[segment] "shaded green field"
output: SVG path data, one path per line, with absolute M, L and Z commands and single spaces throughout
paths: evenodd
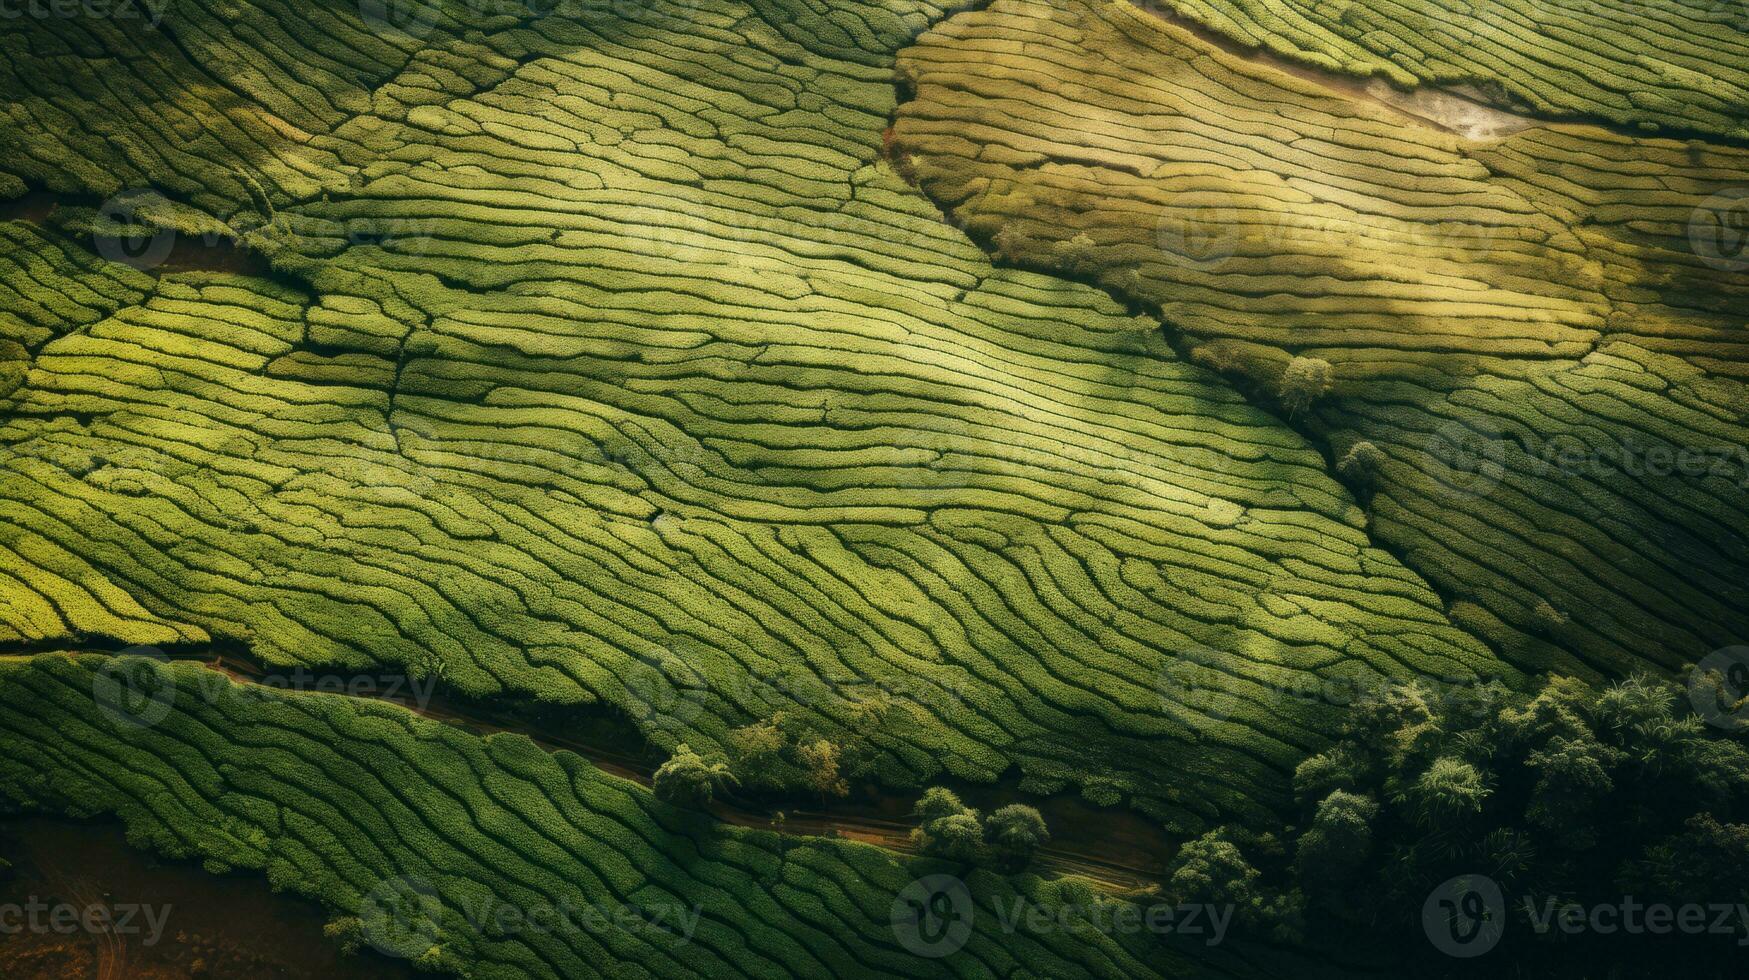
M 1056 909 L 1120 903 L 1080 887 L 978 872 L 965 876 L 970 900 L 964 944 L 942 957 L 894 923 L 894 905 L 916 878 L 964 870 L 930 860 L 907 863 L 876 847 L 733 828 L 657 802 L 641 787 L 602 774 L 570 752 L 549 754 L 519 735 L 474 736 L 387 705 L 316 693 L 284 694 L 237 686 L 197 665 L 50 654 L 0 662 L 0 786 L 10 803 L 121 817 L 132 843 L 168 857 L 202 859 L 209 869 L 264 872 L 275 888 L 320 900 L 366 944 L 429 969 L 464 970 L 472 977 L 694 976 L 1248 976 L 1253 968 L 1189 936 L 1181 953 L 1147 933 L 1056 927 Z M 1043 910 L 1031 923 L 1010 913 L 1016 902 Z
M 1159 6 L 1200 23 L 1247 48 L 1266 50 L 1322 70 L 1388 79 L 1395 86 L 1460 85 L 1497 104 L 1523 106 L 1542 114 L 1566 118 L 1593 118 L 1645 131 L 1671 131 L 1742 139 L 1749 135 L 1749 10 L 1737 3 L 1699 0 L 1651 4 L 1614 0 L 1468 0 L 1454 3 L 1384 0 L 1334 4 L 1297 0 L 1162 0 Z
M 779 715 L 873 750 L 864 778 L 904 788 L 952 777 L 1138 810 L 1184 838 L 1226 823 L 1267 831 L 1283 824 L 1295 767 L 1339 732 L 1350 692 L 1396 677 L 1448 682 L 1673 669 L 1749 634 L 1749 422 L 1743 269 L 1699 246 L 1749 175 L 1749 150 L 1557 122 L 1482 141 L 1430 126 L 1355 88 L 1256 65 L 1132 4 L 1005 0 L 958 14 L 926 3 L 763 0 L 489 9 L 457 2 L 387 26 L 349 3 L 181 4 L 156 28 L 88 18 L 28 19 L 0 35 L 0 197 L 25 202 L 0 221 L 0 651 L 143 645 L 246 650 L 265 666 L 404 671 L 468 698 L 599 708 L 662 749 L 722 750 L 731 729 Z M 891 907 L 924 866 L 869 847 L 726 828 L 516 736 L 479 737 L 355 699 L 245 692 L 187 665 L 141 668 L 146 690 L 179 692 L 148 726 L 116 724 L 102 659 L 50 655 L 0 664 L 0 792 L 25 807 L 123 817 L 141 847 L 265 874 L 382 941 L 382 904 L 413 902 L 394 953 L 472 976 L 683 975 L 1203 976 L 1264 970 L 1262 947 L 1201 952 L 1095 928 L 1001 931 L 994 912 L 1020 895 L 1051 909 L 1088 899 L 1081 885 L 972 873 L 978 930 L 964 953 L 936 961 L 900 947 Z M 1414 56 L 1354 3 L 1340 14 L 1183 7 L 1227 35 L 1336 72 L 1414 83 L 1496 82 L 1543 114 L 1741 137 L 1742 39 L 1670 19 L 1616 54 L 1620 33 L 1497 29 L 1458 45 L 1419 8 L 1385 14 L 1430 45 Z M 480 928 L 467 909 L 567 903 L 699 914 L 685 941 L 644 921 L 574 931 Z M 1629 444 L 1708 453 L 1704 472 L 1653 472 L 1623 453 Z M 1293 372 L 1330 385 L 1296 398 Z
M 948 20 L 901 57 L 918 97 L 900 108 L 893 145 L 924 188 L 1008 262 L 1091 280 L 1160 314 L 1182 350 L 1231 376 L 1324 448 L 1332 468 L 1367 504 L 1369 533 L 1437 587 L 1454 619 L 1523 669 L 1618 675 L 1648 667 L 1676 669 L 1749 634 L 1749 454 L 1744 328 L 1749 288 L 1730 246 L 1728 193 L 1749 181 L 1749 153 L 1728 147 L 1624 137 L 1581 125 L 1540 125 L 1501 139 L 1469 141 L 1378 103 L 1224 53 L 1181 28 L 1124 5 L 1002 3 Z M 1284 375 L 1294 357 L 1328 363 L 1330 392 L 1301 407 L 1281 399 Z M 1358 443 L 1372 447 L 1366 466 L 1348 459 Z
M 665 746 L 715 746 L 730 727 L 784 710 L 837 729 L 872 695 L 900 701 L 908 724 L 878 736 L 880 778 L 914 786 L 944 771 L 991 780 L 1015 767 L 1031 791 L 1079 789 L 1100 803 L 1129 803 L 1191 833 L 1224 818 L 1261 819 L 1284 800 L 1291 767 L 1332 729 L 1339 708 L 1319 702 L 1281 712 L 1267 695 L 1282 686 L 1426 673 L 1466 678 L 1505 669 L 1448 621 L 1434 592 L 1372 543 L 1352 498 L 1299 438 L 1207 371 L 1179 362 L 1153 322 L 1124 311 L 1096 289 L 1019 271 L 1000 270 L 880 160 L 881 132 L 894 104 L 891 53 L 935 14 L 820 14 L 732 5 L 484 24 L 455 38 L 440 23 L 402 66 L 345 15 L 293 33 L 307 51 L 277 50 L 238 82 L 252 103 L 228 114 L 183 48 L 139 39 L 134 63 L 163 75 L 169 95 L 140 105 L 236 121 L 237 130 L 176 137 L 159 119 L 119 117 L 127 136 L 101 144 L 45 120 L 106 119 L 105 94 L 17 70 L 43 93 L 13 100 L 28 153 L 3 158 L 31 183 L 67 192 L 147 183 L 180 205 L 151 199 L 138 209 L 194 234 L 221 218 L 250 246 L 273 257 L 275 281 L 192 271 L 160 275 L 138 299 L 84 321 L 42 325 L 1 436 L 0 545 L 15 556 L 2 627 L 21 640 L 93 632 L 134 643 L 241 641 L 267 662 L 412 666 L 466 693 L 609 703 Z M 178 21 L 232 44 L 268 36 L 285 15 L 281 7 Z M 46 306 L 94 289 L 102 270 L 46 273 L 29 291 Z M 325 99 L 301 100 L 303 65 L 335 65 Z M 93 158 L 109 184 L 34 162 Z M 827 24 L 868 16 L 876 26 L 840 37 Z M 137 40 L 67 38 L 75 49 Z

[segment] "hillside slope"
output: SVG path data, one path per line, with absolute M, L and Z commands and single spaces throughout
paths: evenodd
M 1005 1 L 946 21 L 900 58 L 917 98 L 900 106 L 892 146 L 925 190 L 1007 262 L 1083 278 L 1162 316 L 1178 348 L 1229 375 L 1323 448 L 1334 469 L 1368 504 L 1370 533 L 1445 595 L 1457 619 L 1523 669 L 1607 675 L 1680 667 L 1749 634 L 1749 398 L 1745 261 L 1732 250 L 1733 194 L 1749 183 L 1749 152 L 1731 147 L 1622 136 L 1593 126 L 1534 124 L 1506 136 L 1467 139 L 1395 106 L 1229 54 L 1184 29 L 1126 5 Z M 1301 405 L 1279 397 L 1294 359 L 1327 364 L 1329 391 Z
M 77 229 L 77 198 L 149 181 L 107 208 L 194 235 L 218 225 L 273 262 L 273 279 L 160 266 L 148 289 L 37 329 L 27 377 L 6 405 L 0 544 L 13 555 L 3 627 L 21 642 L 92 633 L 140 643 L 243 642 L 269 664 L 409 665 L 465 692 L 611 704 L 659 744 L 718 745 L 727 728 L 786 710 L 837 728 L 874 695 L 901 702 L 913 724 L 878 736 L 883 779 L 912 786 L 940 772 L 987 780 L 1016 767 L 1034 792 L 1078 787 L 1100 802 L 1127 801 L 1187 832 L 1230 817 L 1257 819 L 1284 800 L 1291 767 L 1336 724 L 1334 703 L 1278 704 L 1273 691 L 1388 675 L 1493 676 L 1504 670 L 1482 644 L 1450 625 L 1435 593 L 1366 537 L 1361 512 L 1311 447 L 1207 371 L 1179 361 L 1152 320 L 1130 316 L 1096 289 L 998 268 L 880 162 L 881 133 L 894 102 L 890 57 L 928 17 L 848 7 L 797 27 L 798 11 L 728 4 L 615 18 L 604 12 L 394 38 L 418 50 L 397 70 L 361 22 L 292 32 L 307 52 L 276 51 L 236 83 L 252 102 L 232 113 L 253 152 L 159 128 L 146 112 L 212 96 L 184 34 L 202 27 L 227 49 L 271 36 L 290 8 L 215 8 L 212 22 L 170 20 L 130 63 L 177 83 L 130 117 L 101 111 L 109 91 L 71 93 L 21 56 L 16 70 L 43 94 L 15 99 L 11 112 L 32 152 L 5 159 L 24 182 L 69 196 L 61 225 Z M 42 307 L 68 307 L 112 273 L 57 267 L 26 287 Z M 103 136 L 43 125 L 50 107 L 124 131 Z M 305 66 L 347 62 L 306 99 Z

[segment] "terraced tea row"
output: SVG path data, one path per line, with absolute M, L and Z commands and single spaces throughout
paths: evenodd
M 270 143 L 259 200 L 234 188 L 229 153 L 195 144 L 177 163 L 206 188 L 153 206 L 188 230 L 243 212 L 241 239 L 272 257 L 279 282 L 213 273 L 164 274 L 146 299 L 41 348 L 1 430 L 0 547 L 10 553 L 4 630 L 23 640 L 93 632 L 132 642 L 239 640 L 271 664 L 408 665 L 474 696 L 508 692 L 612 706 L 659 745 L 721 746 L 728 728 L 785 712 L 837 733 L 876 701 L 905 719 L 876 733 L 871 778 L 914 786 L 940 773 L 987 780 L 1017 767 L 1029 792 L 1079 790 L 1099 803 L 1129 803 L 1188 833 L 1228 817 L 1261 820 L 1284 799 L 1291 767 L 1333 729 L 1339 704 L 1278 705 L 1277 689 L 1406 674 L 1465 677 L 1504 671 L 1482 645 L 1451 625 L 1433 591 L 1365 537 L 1360 512 L 1314 450 L 1093 288 L 998 268 L 880 162 L 881 132 L 894 101 L 890 56 L 935 12 L 845 6 L 820 12 L 722 2 L 615 17 L 604 9 L 434 33 L 364 110 L 345 83 L 327 100 L 352 115 L 311 121 L 296 148 Z M 134 63 L 188 86 L 201 70 L 167 40 Z M 286 21 L 288 8 L 272 5 L 229 13 L 227 43 L 254 43 L 244 25 Z M 32 142 L 47 159 L 85 150 L 38 133 Z M 322 194 L 270 177 L 280 165 L 302 172 Z M 119 176 L 127 162 L 90 150 Z M 167 39 L 196 29 L 169 18 Z
M 426 969 L 477 977 L 780 976 L 1245 976 L 1254 968 L 1186 935 L 1169 941 L 1140 930 L 1099 930 L 1096 908 L 1111 912 L 1123 904 L 1072 884 L 973 873 L 950 896 L 958 914 L 946 935 L 923 934 L 901 913 L 919 875 L 962 870 L 935 862 L 904 863 L 877 847 L 734 828 L 659 803 L 637 785 L 604 775 L 571 753 L 548 754 L 520 735 L 478 737 L 380 703 L 323 694 L 286 694 L 235 685 L 196 665 L 53 654 L 0 660 L 0 788 L 11 805 L 123 819 L 132 843 L 169 857 L 201 860 L 213 871 L 264 872 L 275 888 L 318 899 L 338 917 L 335 932 Z M 1071 905 L 1082 918 L 1057 919 Z
M 1730 188 L 1749 185 L 1749 152 L 1700 144 L 1623 137 L 1580 126 L 1536 127 L 1499 140 L 1472 143 L 1379 105 L 1219 50 L 1185 30 L 1126 5 L 1000 1 L 985 11 L 953 16 L 901 56 L 901 73 L 917 97 L 901 106 L 891 139 L 895 158 L 977 238 L 1008 262 L 1089 279 L 1160 314 L 1194 358 L 1238 378 L 1325 446 L 1332 464 L 1369 504 L 1369 529 L 1450 599 L 1452 616 L 1524 668 L 1621 673 L 1649 665 L 1675 667 L 1749 635 L 1749 459 L 1743 330 L 1749 287 L 1730 245 Z
M 1366 0 L 1335 5 L 1308 0 L 1160 0 L 1158 7 L 1197 22 L 1246 49 L 1262 49 L 1318 69 L 1365 77 L 1380 77 L 1403 89 L 1419 85 L 1456 87 L 1467 96 L 1559 118 L 1596 119 L 1637 130 L 1708 134 L 1741 140 L 1749 136 L 1749 8 L 1739 0 L 1687 0 L 1650 4 L 1616 0 L 1475 0 L 1447 4 L 1432 0 Z

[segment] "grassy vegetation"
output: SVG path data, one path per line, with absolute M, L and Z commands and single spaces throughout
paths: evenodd
M 1749 181 L 1749 152 L 1721 145 L 1624 136 L 1588 126 L 1544 124 L 1498 140 L 1470 141 L 1374 101 L 1226 53 L 1180 27 L 1123 4 L 1000 2 L 942 23 L 900 58 L 916 98 L 899 108 L 892 150 L 926 191 L 1007 262 L 1089 280 L 1161 316 L 1181 350 L 1228 375 L 1314 441 L 1368 510 L 1368 531 L 1445 596 L 1450 617 L 1528 673 L 1556 669 L 1591 677 L 1678 667 L 1749 635 L 1749 457 L 1743 332 L 1749 281 L 1693 227 L 1728 220 L 1711 196 Z
M 1747 41 L 1690 7 L 1634 15 L 1607 3 L 1525 25 L 1533 6 L 1508 6 L 1472 39 L 1451 9 L 1369 3 L 1179 4 L 1217 32 L 1333 72 L 1323 81 L 1257 63 L 1129 2 L 1003 0 L 959 13 L 922 1 L 671 0 L 486 9 L 456 1 L 388 29 L 351 1 L 189 0 L 150 30 L 95 17 L 29 17 L 0 32 L 0 200 L 59 202 L 47 215 L 0 212 L 0 648 L 21 654 L 83 644 L 245 648 L 266 666 L 403 671 L 465 697 L 599 707 L 671 756 L 650 793 L 517 736 L 480 737 L 355 698 L 242 690 L 194 667 L 54 654 L 0 661 L 0 793 L 16 807 L 120 817 L 141 847 L 254 873 L 329 906 L 334 939 L 471 976 L 1201 976 L 1271 972 L 1274 944 L 1314 942 L 1333 905 L 1391 917 L 1452 862 L 1499 854 L 1457 849 L 1386 880 L 1358 860 L 1421 832 L 1524 831 L 1634 796 L 1626 861 L 1569 889 L 1698 887 L 1693 853 L 1741 867 L 1740 748 L 1710 749 L 1653 682 L 1588 698 L 1575 681 L 1516 696 L 1552 670 L 1596 680 L 1676 668 L 1749 635 L 1748 284 L 1737 261 L 1700 248 L 1722 194 L 1749 184 Z M 1050 831 L 1026 802 L 975 811 L 938 788 L 918 808 L 919 863 L 868 846 L 727 828 L 706 811 L 729 791 L 837 799 L 859 789 L 1007 778 L 1029 799 L 1063 792 L 1145 813 L 1186 843 L 1157 897 L 1238 908 L 1243 951 L 1199 949 L 1053 916 L 1137 906 L 1019 872 Z M 1565 120 L 1473 140 L 1403 112 L 1337 74 L 1432 85 L 1465 82 Z M 979 914 L 962 953 L 919 956 L 891 921 L 919 874 L 963 875 Z M 1545 730 L 1480 715 L 1352 715 L 1342 698 L 1282 692 L 1369 690 L 1395 678 L 1490 691 Z M 597 928 L 542 930 L 478 919 L 491 906 L 636 910 Z M 130 227 L 167 250 L 236 245 L 249 260 L 162 264 L 115 252 Z M 1679 787 L 1635 770 L 1647 751 L 1635 715 L 1686 768 Z M 1564 889 L 1578 857 L 1538 852 L 1522 880 Z M 1044 909 L 1047 927 L 1003 925 L 1019 899 Z M 1362 743 L 1427 739 L 1386 759 Z M 1562 798 L 1526 773 L 1560 772 Z
M 264 872 L 274 887 L 319 899 L 334 912 L 333 937 L 476 978 L 622 976 L 1253 976 L 1244 962 L 1191 942 L 1180 952 L 1145 932 L 1103 935 L 1093 928 L 1005 927 L 1001 909 L 1019 899 L 1053 913 L 1061 907 L 1121 903 L 1071 883 L 1012 877 L 927 859 L 908 863 L 872 846 L 740 829 L 662 802 L 635 784 L 604 775 L 571 753 L 548 754 L 520 735 L 476 736 L 387 705 L 338 695 L 280 692 L 237 685 L 195 664 L 49 654 L 0 661 L 0 789 L 11 806 L 122 818 L 132 842 L 166 856 L 201 860 L 214 871 Z M 930 873 L 961 874 L 976 905 L 964 947 L 942 958 L 913 954 L 894 931 L 894 903 L 913 880 Z
M 1367 1 L 1334 5 L 1300 0 L 1159 0 L 1157 8 L 1184 16 L 1245 47 L 1265 50 L 1321 70 L 1386 79 L 1395 86 L 1466 84 L 1479 96 L 1556 117 L 1597 118 L 1635 129 L 1692 132 L 1741 139 L 1749 135 L 1749 14 L 1735 4 L 1680 3 L 1642 4 L 1619 0 L 1511 0 L 1504 2 Z
M 917 787 L 942 774 L 986 781 L 1017 767 L 1029 792 L 1071 791 L 1144 810 L 1185 834 L 1287 807 L 1292 767 L 1340 723 L 1335 705 L 1277 715 L 1263 696 L 1278 684 L 1417 674 L 1464 677 L 1507 673 L 1480 642 L 1451 625 L 1431 588 L 1366 538 L 1363 516 L 1314 449 L 1095 288 L 998 268 L 881 160 L 895 52 L 939 14 L 932 8 L 808 10 L 724 3 L 478 23 L 398 47 L 361 36 L 355 13 L 274 6 L 190 12 L 156 37 L 113 38 L 84 21 L 31 22 L 12 137 L 30 146 L 0 160 L 28 184 L 98 193 L 140 181 L 238 230 L 240 240 L 274 259 L 272 280 L 209 271 L 160 274 L 142 299 L 41 346 L 1 425 L 0 546 L 12 578 L 0 632 L 23 641 L 96 633 L 135 643 L 240 641 L 269 664 L 404 665 L 466 693 L 610 705 L 658 744 L 727 757 L 729 732 L 783 713 L 818 743 L 852 744 L 870 698 L 889 697 L 899 720 L 869 738 L 865 778 Z M 82 51 L 123 44 L 165 82 L 164 115 L 239 120 L 208 139 L 106 107 L 129 92 L 49 80 L 47 53 L 58 43 Z M 236 46 L 292 35 L 248 76 L 249 110 L 227 114 L 178 39 L 206 31 Z M 27 285 L 44 303 L 106 271 Z M 127 138 L 100 142 L 70 119 L 115 119 Z

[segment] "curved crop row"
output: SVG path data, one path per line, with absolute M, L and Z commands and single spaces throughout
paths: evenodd
M 1694 0 L 1649 4 L 1620 0 L 1477 0 L 1447 4 L 1433 0 L 1367 0 L 1335 5 L 1306 0 L 1160 0 L 1161 5 L 1247 48 L 1264 50 L 1318 69 L 1386 80 L 1396 87 L 1447 86 L 1472 97 L 1557 118 L 1596 119 L 1639 131 L 1693 132 L 1742 140 L 1749 135 L 1749 9 L 1735 1 Z
M 1533 127 L 1500 139 L 1468 140 L 1383 104 L 1232 55 L 1133 7 L 1073 2 L 1048 6 L 1005 0 L 949 19 L 901 56 L 901 71 L 917 95 L 899 109 L 892 150 L 927 192 L 1000 256 L 1016 264 L 1079 276 L 1157 311 L 1197 360 L 1237 376 L 1328 447 L 1330 461 L 1369 506 L 1369 531 L 1439 589 L 1456 619 L 1525 669 L 1623 673 L 1651 665 L 1675 668 L 1749 635 L 1749 403 L 1743 335 L 1749 292 L 1729 221 L 1749 174 L 1749 152 L 1699 143 L 1633 139 L 1581 126 Z
M 1367 539 L 1359 510 L 1313 449 L 1094 288 L 996 267 L 881 161 L 881 130 L 894 103 L 890 58 L 936 11 L 712 2 L 434 25 L 400 67 L 344 13 L 320 12 L 293 32 L 314 54 L 260 62 L 240 120 L 266 126 L 253 154 L 121 120 L 131 155 L 46 126 L 47 108 L 24 120 L 34 155 L 0 162 L 46 187 L 46 164 L 72 158 L 154 188 L 157 225 L 195 234 L 221 220 L 275 265 L 273 281 L 217 271 L 160 274 L 148 296 L 35 352 L 0 455 L 0 627 L 23 640 L 93 632 L 132 642 L 235 640 L 272 664 L 406 665 L 470 693 L 611 705 L 660 745 L 718 746 L 729 728 L 785 711 L 837 731 L 873 697 L 906 713 L 875 737 L 880 778 L 915 785 L 939 773 L 988 780 L 1017 767 L 1029 791 L 1079 790 L 1100 803 L 1128 802 L 1189 833 L 1226 818 L 1258 819 L 1284 800 L 1291 767 L 1334 729 L 1339 702 L 1278 697 L 1282 690 L 1409 675 L 1471 678 L 1505 671 L 1478 641 L 1451 625 L 1433 590 Z M 270 4 L 195 11 L 104 71 L 140 70 L 168 83 L 161 111 L 209 91 L 191 39 L 214 31 L 224 47 L 268 42 L 307 7 Z M 78 90 L 84 110 L 77 120 L 108 120 L 106 93 Z M 350 71 L 305 81 L 323 51 Z M 32 47 L 82 25 L 33 25 Z
M 334 931 L 422 967 L 479 978 L 884 976 L 941 977 L 1236 976 L 1253 970 L 1203 941 L 1095 926 L 1122 902 L 1038 880 L 974 872 L 954 894 L 965 929 L 945 937 L 920 934 L 896 911 L 921 875 L 953 875 L 961 869 L 937 862 L 906 862 L 873 846 L 730 827 L 658 802 L 636 784 L 607 776 L 568 752 L 548 754 L 520 735 L 480 737 L 385 704 L 325 694 L 273 692 L 237 685 L 194 664 L 49 654 L 0 661 L 0 794 L 13 807 L 121 817 L 132 843 L 171 857 L 202 860 L 210 870 L 264 872 L 275 888 L 318 899 L 340 918 Z

